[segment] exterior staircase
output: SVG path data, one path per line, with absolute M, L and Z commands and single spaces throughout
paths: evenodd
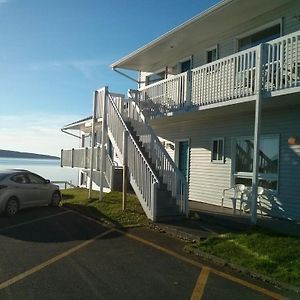
M 103 134 L 108 136 L 117 154 L 123 161 L 123 165 L 128 168 L 128 175 L 130 183 L 140 202 L 148 218 L 154 221 L 178 218 L 184 217 L 187 213 L 187 187 L 186 180 L 162 145 L 155 133 L 146 121 L 144 116 L 135 101 L 128 101 L 125 109 L 124 95 L 109 93 L 107 87 L 98 90 L 96 105 L 96 118 L 102 118 L 104 124 L 102 128 Z

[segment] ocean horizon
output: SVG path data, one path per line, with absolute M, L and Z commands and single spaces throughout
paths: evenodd
M 51 181 L 67 181 L 77 186 L 78 184 L 78 169 L 67 168 L 67 167 L 62 168 L 60 165 L 60 160 L 52 159 L 40 159 L 18 158 L 12 158 L 0 157 L 0 170 L 7 169 L 25 169 L 37 174 Z

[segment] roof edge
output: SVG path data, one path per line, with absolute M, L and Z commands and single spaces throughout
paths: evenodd
M 186 27 L 192 24 L 200 19 L 205 17 L 224 7 L 229 4 L 236 0 L 224 0 L 203 11 L 197 15 L 188 20 L 172 29 L 163 34 L 162 35 L 143 46 L 132 52 L 120 59 L 110 65 L 111 68 L 121 68 L 123 67 L 118 67 L 119 64 L 131 58 L 147 49 L 149 49 L 153 47 L 157 44 L 164 39 Z

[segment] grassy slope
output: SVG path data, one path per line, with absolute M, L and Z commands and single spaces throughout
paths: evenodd
M 279 236 L 264 230 L 254 230 L 250 232 L 242 234 L 236 234 L 230 233 L 211 238 L 188 246 L 188 248 L 197 249 L 214 255 L 222 258 L 232 263 L 273 278 L 279 281 L 298 286 L 300 286 L 300 239 L 295 237 Z
M 122 211 L 122 193 L 118 192 L 113 192 L 106 194 L 100 202 L 98 199 L 98 192 L 93 191 L 91 200 L 88 200 L 88 191 L 85 189 L 81 189 L 78 188 L 74 189 L 62 190 L 63 198 L 63 205 L 67 205 L 71 208 L 78 210 L 94 218 L 99 219 L 106 218 L 111 222 L 118 226 L 136 226 L 144 224 L 148 221 L 138 200 L 135 195 L 128 194 L 127 207 L 125 211 Z

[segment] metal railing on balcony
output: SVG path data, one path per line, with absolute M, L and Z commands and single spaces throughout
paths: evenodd
M 152 116 L 163 114 L 179 109 L 190 107 L 198 107 L 216 104 L 221 104 L 231 100 L 239 101 L 246 97 L 251 97 L 255 95 L 260 91 L 264 92 L 264 97 L 269 97 L 271 92 L 277 91 L 300 86 L 300 30 L 293 33 L 249 49 L 234 54 L 196 68 L 192 70 L 155 83 L 147 86 L 140 89 L 140 106 L 146 116 Z M 260 77 L 257 71 L 259 65 L 262 72 Z M 257 81 L 261 76 L 262 82 Z

